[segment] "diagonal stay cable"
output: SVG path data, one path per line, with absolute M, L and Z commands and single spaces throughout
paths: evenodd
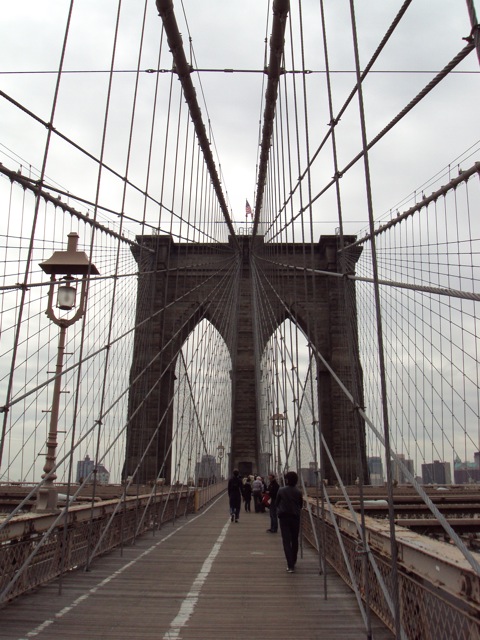
M 331 120 L 329 124 L 329 129 L 312 156 L 303 172 L 300 174 L 296 184 L 292 189 L 288 197 L 285 201 L 279 213 L 285 208 L 295 193 L 319 154 L 327 142 L 331 135 L 334 136 L 334 129 L 340 121 L 341 117 L 354 97 L 357 91 L 356 83 L 335 118 L 331 112 Z M 371 69 L 393 34 L 411 3 L 413 0 L 405 0 L 403 4 L 366 66 L 361 75 L 361 82 L 369 75 L 376 72 Z M 326 74 L 331 73 L 327 66 Z
M 391 452 L 391 457 L 402 469 L 409 483 L 411 483 L 430 510 L 440 523 L 477 574 L 480 575 L 480 564 L 468 549 L 464 543 L 432 501 L 401 459 L 392 449 Z M 316 355 L 331 375 L 333 380 L 338 384 L 353 407 L 358 412 L 384 447 L 384 435 L 379 431 L 363 409 L 332 368 L 329 363 L 311 342 L 308 346 L 314 350 Z M 266 280 L 270 285 L 274 294 L 287 313 L 292 316 L 295 322 L 297 321 L 291 310 L 278 294 L 266 275 L 265 276 Z
M 173 340 L 181 333 L 183 328 L 181 325 L 172 337 L 163 347 L 160 353 L 154 355 L 141 372 L 135 378 L 131 380 L 129 385 L 115 401 L 111 406 L 106 409 L 86 432 L 80 437 L 75 446 L 76 449 L 93 431 L 96 428 L 98 420 L 102 422 L 112 409 L 120 400 L 122 396 L 126 395 L 141 376 L 162 354 L 170 345 Z M 5 528 L 10 521 L 23 507 L 30 498 L 35 494 L 38 489 L 50 475 L 56 471 L 65 461 L 69 457 L 70 453 L 68 452 L 63 458 L 59 459 L 47 476 L 34 486 L 28 494 L 17 506 L 0 524 L 0 531 Z M 142 407 L 141 403 L 130 416 L 123 428 L 119 430 L 116 439 L 118 440 L 127 428 L 129 423 Z M 84 358 L 83 363 L 100 352 L 111 347 L 107 345 L 96 352 Z M 154 386 L 143 399 L 144 404 L 147 397 L 153 390 L 155 386 L 159 384 L 161 377 L 157 381 Z M 189 323 L 190 318 L 187 318 L 184 323 L 184 327 Z M 220 282 L 213 288 L 220 288 L 222 283 Z M 79 365 L 74 365 L 67 370 L 72 370 Z M 192 291 L 196 290 L 201 284 L 193 288 Z M 226 274 L 223 280 L 227 280 L 228 274 Z M 118 338 L 112 341 L 112 344 L 118 340 Z M 182 295 L 177 301 L 182 299 Z M 147 322 L 152 316 L 144 322 Z M 106 451 L 104 457 L 108 454 Z
M 182 299 L 187 299 L 189 295 L 205 286 L 205 283 L 216 278 L 217 274 L 214 273 L 198 284 L 197 284 L 187 291 L 181 296 L 160 309 L 154 312 L 150 317 L 143 320 L 135 326 L 129 329 L 113 339 L 112 342 L 103 346 L 83 358 L 83 362 L 93 358 L 102 352 L 111 348 L 111 346 L 123 339 L 137 329 L 165 311 Z M 35 393 L 50 383 L 54 381 L 57 376 L 53 376 L 28 392 L 19 396 L 7 403 L 0 406 L 0 413 L 7 413 L 10 407 L 16 404 L 33 393 Z M 63 375 L 75 369 L 82 363 L 77 362 L 69 367 L 63 369 Z
M 83 147 L 61 132 L 50 123 L 46 121 L 0 89 L 0 97 L 4 98 L 16 107 L 22 111 L 47 129 L 50 134 L 54 134 L 83 154 L 97 164 L 105 169 L 114 176 L 122 181 L 125 181 L 127 185 L 139 193 L 148 197 L 153 203 L 163 207 L 167 212 L 174 213 L 165 205 L 149 195 L 140 187 L 128 180 L 117 171 L 88 151 Z M 38 181 L 39 185 L 43 185 L 43 181 Z
M 366 148 L 367 151 L 371 149 L 429 93 L 461 62 L 475 49 L 474 43 L 468 43 L 431 81 L 373 138 L 367 143 Z M 293 224 L 308 208 L 322 196 L 348 171 L 360 160 L 364 157 L 365 150 L 362 150 L 347 163 L 339 173 L 335 176 L 304 206 L 290 219 L 289 224 Z M 272 237 L 272 240 L 276 237 L 275 233 Z

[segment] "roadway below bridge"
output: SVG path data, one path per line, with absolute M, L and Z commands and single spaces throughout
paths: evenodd
M 462 537 L 469 548 L 475 551 L 480 549 L 480 487 L 476 485 L 455 485 L 435 486 L 424 485 L 423 487 L 428 496 L 446 518 L 456 533 Z M 408 528 L 420 534 L 448 541 L 448 536 L 441 525 L 411 485 L 400 485 L 393 489 L 395 524 Z M 367 486 L 363 490 L 365 515 L 382 520 L 388 518 L 387 492 L 385 487 Z M 85 485 L 76 499 L 77 504 L 87 503 L 94 499 L 95 501 L 119 499 L 123 496 L 124 486 L 113 485 Z M 0 484 L 0 512 L 9 513 L 31 492 L 33 485 L 25 484 L 5 484 Z M 328 496 L 333 505 L 346 506 L 345 498 L 339 487 L 328 487 Z M 359 487 L 350 485 L 346 490 L 354 509 L 359 512 L 361 506 Z M 132 484 L 127 491 L 127 496 L 149 495 L 153 488 L 149 485 L 138 485 Z M 69 488 L 65 485 L 57 484 L 59 496 L 66 496 Z M 26 501 L 24 511 L 29 511 L 35 503 L 35 496 Z M 316 489 L 311 487 L 306 490 L 313 499 L 317 494 Z M 172 491 L 171 487 L 156 488 L 163 492 Z M 70 494 L 78 488 L 76 484 L 70 486 Z
M 468 547 L 475 551 L 480 549 L 480 485 L 461 485 L 427 486 L 423 485 L 424 490 L 455 531 L 464 539 Z M 400 485 L 393 489 L 395 520 L 396 525 L 406 527 L 418 533 L 438 539 L 449 540 L 444 529 L 412 486 L 408 485 Z M 388 519 L 387 491 L 385 487 L 364 486 L 364 510 L 368 516 L 379 519 Z M 96 501 L 118 499 L 122 497 L 124 490 L 123 485 L 85 485 L 76 499 L 78 504 L 87 503 L 93 499 Z M 18 484 L 0 484 L 0 512 L 7 513 L 11 511 L 32 491 L 33 485 L 17 483 Z M 328 494 L 330 501 L 337 506 L 346 506 L 345 497 L 338 487 L 328 487 Z M 360 494 L 357 486 L 348 486 L 346 491 L 354 509 L 360 511 Z M 127 490 L 127 496 L 149 495 L 153 488 L 149 485 L 132 485 Z M 57 484 L 59 496 L 67 496 L 68 486 Z M 29 511 L 35 503 L 34 495 L 25 504 L 25 511 Z M 307 491 L 308 495 L 314 498 L 317 494 L 315 489 L 310 487 Z M 159 491 L 171 491 L 172 487 L 162 487 Z M 77 489 L 77 485 L 73 484 L 70 489 L 71 493 Z
M 16 599 L 2 610 L 1 640 L 12 640 L 34 637 L 38 640 L 71 640 L 78 638 L 92 640 L 152 639 L 217 640 L 263 640 L 289 638 L 341 640 L 357 640 L 368 636 L 354 594 L 334 572 L 328 569 L 326 576 L 320 574 L 318 554 L 305 542 L 294 574 L 287 574 L 280 535 L 265 532 L 269 525 L 268 513 L 241 513 L 239 524 L 230 522 L 227 498 L 225 494 L 197 513 L 166 524 L 158 531 L 138 537 L 135 544 L 96 559 L 88 572 L 78 570 Z M 391 640 L 393 636 L 374 614 L 372 618 L 373 637 L 377 640 Z
M 480 549 L 480 485 L 422 485 L 425 492 L 458 535 L 462 537 L 469 548 L 475 551 Z M 399 485 L 393 489 L 395 524 L 433 538 L 449 541 L 449 536 L 412 485 Z M 366 515 L 380 520 L 389 518 L 386 487 L 365 486 L 363 490 L 363 504 Z M 345 496 L 338 487 L 330 487 L 327 491 L 330 502 L 339 507 L 347 507 Z M 360 492 L 357 486 L 346 487 L 347 494 L 355 511 L 360 512 L 361 508 Z M 314 499 L 317 495 L 316 488 L 308 488 L 308 495 Z

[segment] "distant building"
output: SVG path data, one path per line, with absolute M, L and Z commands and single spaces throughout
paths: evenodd
M 474 462 L 467 461 L 463 462 L 457 456 L 454 461 L 454 480 L 455 484 L 461 484 L 480 483 L 480 452 L 474 452 Z
M 316 467 L 315 462 L 310 462 L 308 468 L 300 468 L 300 474 L 306 487 L 313 487 L 317 485 Z
M 110 477 L 110 475 L 107 469 L 102 464 L 98 464 L 97 467 L 97 483 L 101 485 L 105 485 L 109 483 Z
M 204 486 L 216 482 L 221 476 L 221 467 L 220 463 L 216 463 L 216 457 L 212 455 L 204 454 L 200 462 L 196 463 L 195 468 L 195 481 L 197 486 Z
M 404 470 L 396 460 L 392 460 L 392 472 L 393 480 L 400 484 L 407 484 L 410 482 L 405 474 Z M 413 460 L 409 459 L 406 459 L 404 454 L 398 454 L 398 457 L 403 464 L 414 477 L 415 475 Z
M 382 458 L 378 456 L 372 456 L 367 459 L 368 466 L 370 479 L 370 484 L 376 486 L 384 486 L 384 480 L 383 465 Z
M 451 467 L 449 462 L 434 461 L 433 463 L 428 463 L 422 464 L 422 480 L 423 484 L 452 484 Z
M 99 484 L 104 485 L 109 483 L 110 474 L 102 464 L 95 465 L 95 463 L 87 454 L 83 460 L 77 462 L 76 482 L 80 483 L 88 478 L 87 483 L 90 484 L 94 482 L 94 476 L 93 472 L 96 465 L 96 482 Z
M 94 467 L 94 463 L 87 454 L 83 460 L 77 462 L 77 467 L 76 482 L 78 483 L 82 482 L 92 472 Z

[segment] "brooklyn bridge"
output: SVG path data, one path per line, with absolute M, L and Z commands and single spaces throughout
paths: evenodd
M 89 3 L 45 1 L 34 6 L 10 5 L 2 19 L 0 189 L 2 256 L 0 360 L 0 638 L 297 638 L 480 639 L 480 388 L 478 304 L 480 300 L 480 142 L 478 135 L 480 32 L 474 0 L 438 0 L 435 6 L 413 0 L 394 2 L 250 0 L 241 3 L 158 0 Z M 234 468 L 245 479 L 297 470 L 303 497 L 300 558 L 294 575 L 286 575 L 280 536 L 270 535 L 268 511 L 241 512 L 238 524 L 230 520 L 226 487 Z

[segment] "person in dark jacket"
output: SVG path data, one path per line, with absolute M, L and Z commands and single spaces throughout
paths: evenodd
M 266 531 L 272 533 L 276 533 L 278 529 L 278 524 L 277 511 L 275 503 L 279 488 L 280 488 L 278 483 L 274 474 L 269 474 L 269 483 L 267 488 L 267 492 L 270 498 L 269 513 L 270 511 L 270 528 Z
M 296 472 L 290 471 L 285 476 L 286 486 L 279 488 L 275 503 L 280 526 L 284 551 L 287 562 L 287 572 L 293 573 L 297 559 L 298 551 L 298 543 L 300 527 L 300 519 L 303 502 L 302 492 L 297 488 L 298 476 Z
M 242 490 L 244 502 L 245 511 L 250 513 L 251 509 L 252 487 L 251 483 L 249 478 L 247 478 L 245 483 L 243 485 L 243 490 Z
M 233 472 L 233 476 L 230 479 L 228 483 L 228 491 L 231 521 L 239 522 L 239 516 L 241 504 L 242 496 L 242 481 L 239 475 L 239 472 L 236 468 Z

